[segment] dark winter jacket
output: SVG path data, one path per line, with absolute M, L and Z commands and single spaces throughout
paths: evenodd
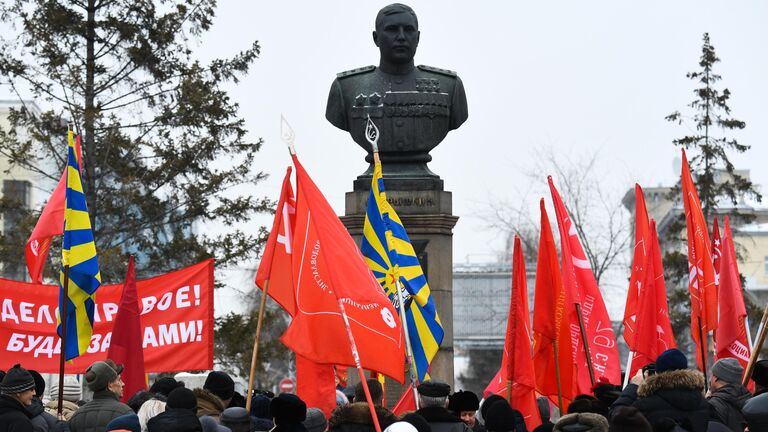
M 651 376 L 639 387 L 634 384 L 629 384 L 611 407 L 612 413 L 618 406 L 633 406 L 640 410 L 652 426 L 658 422 L 666 419 L 670 419 L 691 432 L 706 432 L 710 414 L 710 408 L 703 395 L 704 377 L 699 371 L 688 369 L 665 372 Z
M 368 406 L 366 402 L 359 402 L 340 406 L 333 411 L 331 416 L 328 421 L 328 430 L 332 432 L 374 432 L 375 430 Z M 376 405 L 376 412 L 382 431 L 397 420 L 396 416 L 389 410 Z
M 422 416 L 430 425 L 432 429 L 432 432 L 471 432 L 472 430 L 459 418 L 446 409 L 441 407 L 425 407 L 416 411 L 416 413 Z
M 31 420 L 34 432 L 62 432 L 70 430 L 67 427 L 65 422 L 59 422 L 56 417 L 45 411 L 45 407 L 40 399 L 34 397 L 30 406 L 26 407 L 27 411 L 32 415 Z
M 218 423 L 221 414 L 226 408 L 222 400 L 217 396 L 207 390 L 200 388 L 195 388 L 193 392 L 197 399 L 198 406 L 197 417 L 208 416 L 213 417 Z
M 731 430 L 737 432 L 743 431 L 744 418 L 741 412 L 744 405 L 752 396 L 746 388 L 742 384 L 734 385 L 729 384 L 722 387 L 712 393 L 708 400 L 711 410 L 711 420 L 717 421 L 725 425 Z
M 108 390 L 102 390 L 94 393 L 92 400 L 79 408 L 68 422 L 69 426 L 71 432 L 105 432 L 109 422 L 115 418 L 125 414 L 134 412 L 129 406 L 120 402 L 116 394 Z
M 202 432 L 202 426 L 197 416 L 192 410 L 183 408 L 166 408 L 166 411 L 150 419 L 147 423 L 147 432 Z
M 30 419 L 31 415 L 19 401 L 9 396 L 4 395 L 0 395 L 0 432 L 34 432 L 32 423 Z
M 476 419 L 476 421 L 474 427 L 470 428 L 472 429 L 472 432 L 485 432 L 487 431 L 485 427 L 480 421 Z
M 251 426 L 252 424 L 251 431 L 268 431 L 270 430 L 275 426 L 272 420 L 265 418 L 251 416 Z

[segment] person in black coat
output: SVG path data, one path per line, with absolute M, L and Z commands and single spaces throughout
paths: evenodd
M 33 377 L 28 371 L 17 364 L 7 372 L 5 376 L 0 383 L 0 432 L 33 432 L 33 425 L 30 419 L 32 416 L 25 407 L 31 406 L 35 390 L 35 382 Z
M 430 425 L 433 432 L 472 432 L 471 428 L 465 424 L 462 420 L 454 415 L 447 409 L 448 403 L 447 399 L 450 392 L 450 387 L 448 384 L 432 380 L 421 383 L 417 388 L 420 409 L 415 412 L 422 416 Z
M 170 392 L 166 405 L 166 411 L 150 419 L 147 423 L 147 432 L 203 432 L 202 426 L 197 416 L 197 399 L 192 391 L 184 387 L 179 387 Z
M 683 353 L 676 349 L 671 349 L 662 353 L 656 360 L 656 373 L 645 378 L 641 369 L 632 379 L 630 383 L 624 390 L 611 408 L 611 417 L 616 413 L 616 408 L 623 406 L 632 406 L 638 409 L 655 429 L 657 424 L 662 422 L 667 423 L 672 422 L 691 432 L 706 432 L 710 415 L 710 408 L 703 395 L 704 377 L 702 373 L 696 370 L 687 369 L 687 359 Z

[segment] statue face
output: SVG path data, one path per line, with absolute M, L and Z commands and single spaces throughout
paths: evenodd
M 397 13 L 384 16 L 380 24 L 373 33 L 374 42 L 379 48 L 382 60 L 394 64 L 402 64 L 411 62 L 415 55 L 419 40 L 420 33 L 416 19 L 409 13 Z

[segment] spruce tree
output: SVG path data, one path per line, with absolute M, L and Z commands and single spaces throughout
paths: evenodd
M 0 17 L 4 29 L 0 43 L 0 80 L 22 100 L 32 99 L 45 109 L 40 114 L 24 105 L 10 114 L 11 129 L 0 129 L 0 155 L 8 158 L 14 167 L 34 172 L 56 184 L 65 163 L 67 123 L 81 135 L 84 164 L 83 182 L 99 255 L 102 278 L 105 283 L 122 280 L 128 254 L 138 254 L 137 271 L 140 277 L 163 272 L 215 256 L 218 266 L 239 263 L 258 254 L 265 233 L 248 234 L 241 229 L 255 213 L 269 211 L 272 202 L 255 194 L 255 187 L 265 175 L 254 168 L 261 141 L 248 139 L 245 123 L 228 92 L 247 72 L 261 49 L 256 41 L 244 42 L 243 50 L 234 56 L 202 62 L 194 54 L 213 22 L 216 0 L 73 0 L 52 2 L 44 0 L 11 0 L 0 7 Z M 25 242 L 40 210 L 25 214 L 6 199 L 0 209 L 7 214 L 15 211 L 29 220 L 18 222 L 23 229 L 0 237 L 0 263 L 19 264 Z M 54 240 L 46 275 L 51 278 L 58 272 L 58 242 Z M 224 227 L 213 234 L 208 226 Z

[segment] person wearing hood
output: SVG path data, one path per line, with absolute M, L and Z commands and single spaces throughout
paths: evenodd
M 34 431 L 31 419 L 32 415 L 27 409 L 32 403 L 35 392 L 35 381 L 32 375 L 18 364 L 16 364 L 7 372 L 0 383 L 0 432 L 32 432 Z
M 54 432 L 66 430 L 66 425 L 57 419 L 57 417 L 45 411 L 45 407 L 42 402 L 42 398 L 45 392 L 46 383 L 42 376 L 37 371 L 29 370 L 29 372 L 33 377 L 35 384 L 35 394 L 33 397 L 31 405 L 26 408 L 32 415 L 31 421 L 35 432 Z
M 197 415 L 198 408 L 197 399 L 192 391 L 184 387 L 179 387 L 170 392 L 166 404 L 166 410 L 158 415 L 148 420 L 147 427 L 147 432 L 202 432 L 203 430 Z
M 673 348 L 665 351 L 656 358 L 656 373 L 645 378 L 642 369 L 635 375 L 616 401 L 611 407 L 610 417 L 614 416 L 617 408 L 621 406 L 635 406 L 655 429 L 657 422 L 670 420 L 691 432 L 706 432 L 710 415 L 709 405 L 703 396 L 704 382 L 704 375 L 697 370 L 688 369 L 687 359 L 681 351 Z
M 86 384 L 93 392 L 93 399 L 78 409 L 69 421 L 70 432 L 105 432 L 108 424 L 117 417 L 134 412 L 129 406 L 119 401 L 123 394 L 124 385 L 120 376 L 123 370 L 123 365 L 116 365 L 112 360 L 108 359 L 104 361 L 97 361 L 90 365 L 84 375 Z
M 62 414 L 67 422 L 79 408 L 78 402 L 81 397 L 81 388 L 80 384 L 74 376 L 65 376 L 63 381 Z M 59 382 L 52 384 L 49 393 L 50 400 L 45 406 L 45 411 L 55 417 L 58 415 L 58 404 Z
M 421 383 L 417 388 L 420 409 L 415 412 L 422 416 L 430 425 L 433 432 L 471 432 L 470 427 L 465 424 L 462 420 L 454 415 L 446 408 L 448 405 L 448 396 L 450 392 L 450 386 L 442 382 L 432 380 Z
M 733 358 L 724 358 L 717 361 L 713 366 L 711 371 L 710 386 L 708 393 L 707 400 L 712 409 L 711 420 L 719 422 L 725 425 L 731 430 L 737 432 L 743 432 L 744 418 L 741 411 L 744 405 L 752 396 L 746 388 L 740 383 L 744 371 L 739 361 Z

